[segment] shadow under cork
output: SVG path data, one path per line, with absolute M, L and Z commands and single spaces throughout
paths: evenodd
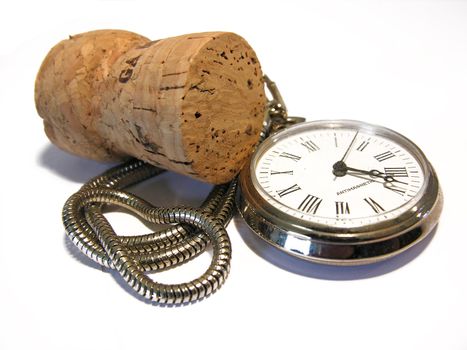
M 37 161 L 40 166 L 65 179 L 78 183 L 84 183 L 93 177 L 103 172 L 116 164 L 108 163 L 103 163 L 79 157 L 68 153 L 60 149 L 52 144 L 48 144 L 40 153 Z

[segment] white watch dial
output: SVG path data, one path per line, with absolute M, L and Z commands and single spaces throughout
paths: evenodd
M 342 227 L 353 227 L 371 224 L 395 218 L 409 208 L 423 187 L 425 177 L 422 166 L 415 154 L 397 140 L 370 128 L 359 128 L 353 124 L 347 125 L 321 126 L 309 129 L 305 129 L 278 139 L 256 157 L 252 172 L 262 197 L 279 210 L 300 219 L 321 224 Z

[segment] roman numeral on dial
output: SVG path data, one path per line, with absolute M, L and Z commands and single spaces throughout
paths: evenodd
M 299 190 L 302 189 L 296 184 L 293 185 L 287 188 L 282 190 L 278 190 L 276 191 L 279 196 L 282 197 L 289 194 Z
M 308 213 L 316 214 L 317 211 L 322 201 L 322 199 L 312 195 L 308 194 L 298 207 L 298 210 L 301 210 Z
M 378 214 L 379 213 L 385 211 L 385 209 L 378 203 L 370 197 L 366 198 L 364 198 L 364 200 L 374 211 L 374 212 Z
M 384 161 L 391 158 L 395 157 L 395 154 L 389 151 L 385 151 L 387 152 L 384 152 L 373 157 L 380 162 Z
M 297 162 L 298 161 L 302 158 L 301 157 L 290 153 L 284 152 L 282 152 L 279 156 L 281 157 L 288 158 L 292 160 Z
M 369 144 L 369 139 L 367 140 L 362 142 L 357 148 L 358 151 L 362 152 Z
M 320 149 L 313 141 L 309 140 L 302 143 L 300 144 L 302 145 L 306 148 L 311 152 L 314 152 Z
M 335 204 L 336 210 L 336 215 L 350 214 L 350 210 L 348 202 L 337 202 L 336 200 Z
M 408 177 L 408 173 L 406 168 L 404 167 L 385 167 L 384 169 L 385 173 L 387 176 L 398 177 Z
M 405 195 L 406 191 L 407 190 L 403 188 L 398 186 L 392 182 L 388 183 L 389 182 L 385 182 L 384 185 L 384 187 L 400 195 Z

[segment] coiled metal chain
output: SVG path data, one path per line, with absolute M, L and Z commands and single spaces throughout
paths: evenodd
M 231 244 L 225 228 L 232 216 L 236 186 L 236 179 L 228 184 L 215 186 L 200 208 L 157 208 L 140 198 L 122 190 L 127 187 L 159 174 L 165 171 L 138 160 L 134 160 L 116 167 L 89 181 L 65 203 L 62 214 L 66 232 L 71 241 L 87 256 L 99 264 L 116 270 L 134 291 L 157 304 L 185 304 L 205 298 L 214 292 L 223 284 L 229 273 L 231 256 Z M 162 231 L 136 236 L 118 236 L 103 214 L 102 210 L 105 205 L 112 205 L 126 209 L 147 222 L 157 224 L 176 224 Z M 164 284 L 155 282 L 145 273 L 162 271 L 182 264 L 196 257 L 206 250 L 210 242 L 212 246 L 213 254 L 210 266 L 202 276 L 188 283 L 174 284 Z M 266 107 L 265 119 L 259 142 L 265 139 L 269 133 L 279 130 L 304 118 L 288 118 L 286 108 L 275 83 L 265 76 L 264 79 L 273 97 Z
M 231 256 L 231 246 L 229 238 L 224 227 L 231 218 L 236 186 L 235 179 L 230 184 L 215 186 L 207 198 L 199 209 L 185 208 L 156 208 L 139 197 L 120 190 L 164 171 L 138 160 L 133 160 L 122 165 L 118 166 L 91 180 L 67 200 L 64 206 L 62 215 L 67 235 L 71 240 L 83 253 L 96 262 L 108 268 L 116 269 L 134 291 L 157 304 L 183 304 L 193 302 L 208 296 L 217 290 L 224 282 L 229 272 Z M 117 236 L 102 212 L 102 206 L 110 204 L 121 207 L 133 213 L 149 223 L 162 224 L 178 224 L 161 231 L 137 236 Z M 198 278 L 187 283 L 175 284 L 164 284 L 155 282 L 144 273 L 166 270 L 186 262 L 201 254 L 207 247 L 212 244 L 213 255 L 211 264 L 204 274 Z

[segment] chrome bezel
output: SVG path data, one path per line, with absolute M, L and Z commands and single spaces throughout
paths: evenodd
M 313 121 L 299 124 L 269 136 L 255 151 L 248 166 L 243 169 L 239 178 L 239 190 L 237 194 L 237 205 L 240 213 L 252 230 L 272 245 L 296 257 L 320 263 L 339 265 L 353 265 L 377 262 L 400 253 L 425 238 L 437 223 L 442 209 L 442 196 L 436 173 L 421 150 L 411 141 L 398 133 L 387 128 L 357 121 L 345 120 L 332 120 L 330 121 Z M 258 158 L 276 142 L 302 131 L 325 127 L 333 128 L 342 127 L 363 129 L 367 132 L 386 137 L 408 149 L 416 158 L 424 171 L 425 181 L 417 196 L 410 200 L 406 211 L 394 218 L 372 224 L 348 228 L 324 225 L 303 220 L 279 210 L 264 199 L 264 192 L 254 176 L 255 168 Z

